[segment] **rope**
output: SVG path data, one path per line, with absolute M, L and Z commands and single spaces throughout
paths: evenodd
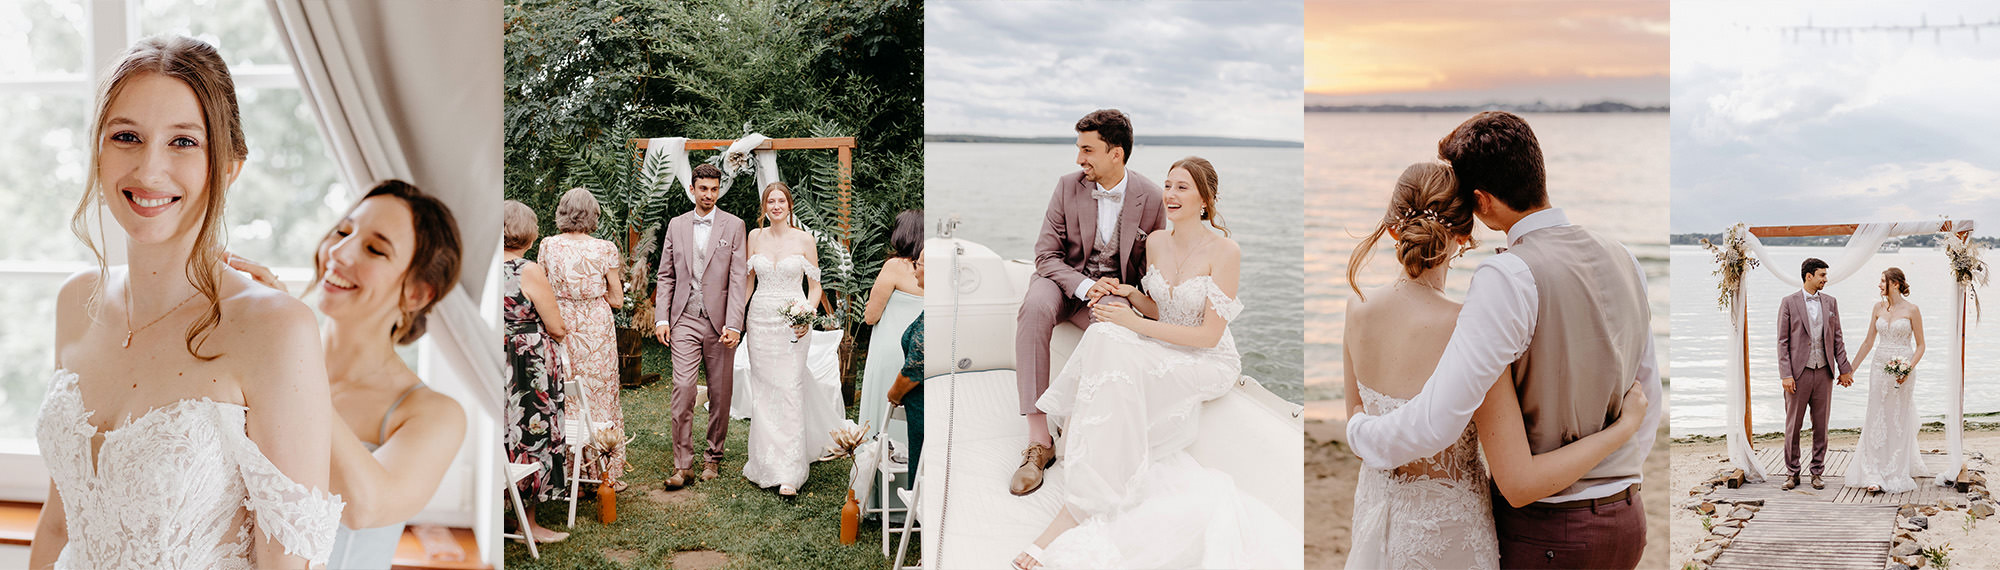
M 959 300 L 960 259 L 964 251 L 963 245 L 954 241 L 951 262 L 951 277 L 948 282 L 953 289 L 951 344 L 948 377 L 951 387 L 951 395 L 947 405 L 947 433 L 945 455 L 945 473 L 943 481 L 943 492 L 939 507 L 939 523 L 937 549 L 932 567 L 944 569 L 945 529 L 950 519 L 948 515 L 950 491 L 953 468 L 951 470 L 955 429 L 955 412 L 960 387 L 955 380 L 959 367 L 957 357 L 959 317 L 962 304 Z

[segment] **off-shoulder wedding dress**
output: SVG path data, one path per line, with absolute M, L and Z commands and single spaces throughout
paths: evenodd
M 1047 568 L 1302 568 L 1303 533 L 1266 504 L 1238 489 L 1228 474 L 1199 464 L 1185 451 L 1197 437 L 1202 404 L 1226 394 L 1241 375 L 1240 355 L 1227 328 L 1214 348 L 1195 348 L 1162 342 L 1109 322 L 1090 325 L 1065 366 L 1036 404 L 1063 428 L 1059 446 L 1062 501 L 1081 524 L 1057 537 L 1037 560 Z M 1161 323 L 1199 327 L 1211 307 L 1226 321 L 1238 317 L 1244 305 L 1224 293 L 1209 276 L 1194 276 L 1172 285 L 1153 267 L 1140 282 L 1157 305 Z
M 329 556 L 343 505 L 339 497 L 295 483 L 270 462 L 246 434 L 246 406 L 201 399 L 184 400 L 149 411 L 106 433 L 93 461 L 90 447 L 99 434 L 81 400 L 76 373 L 57 371 L 43 403 L 37 425 L 37 439 L 64 508 L 68 539 L 55 565 L 59 569 L 250 569 L 255 533 L 262 533 L 289 553 L 322 565 Z

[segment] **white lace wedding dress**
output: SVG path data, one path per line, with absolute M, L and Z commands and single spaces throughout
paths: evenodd
M 1914 351 L 1912 323 L 1907 317 L 1889 321 L 1885 318 L 1877 318 L 1878 342 L 1872 353 L 1868 383 L 1869 403 L 1855 454 L 1850 465 L 1848 486 L 1853 487 L 1879 486 L 1886 493 L 1906 492 L 1916 488 L 1915 475 L 1925 472 L 1917 447 L 1918 420 L 1913 401 L 1916 378 L 1914 374 L 1899 387 L 1894 377 L 1882 369 L 1890 361 L 1899 357 L 1907 363 Z
M 790 255 L 774 261 L 763 254 L 751 255 L 747 263 L 757 278 L 745 316 L 744 341 L 749 352 L 752 410 L 743 475 L 761 487 L 790 486 L 796 489 L 807 480 L 810 465 L 832 440 L 830 433 L 845 417 L 839 396 L 818 389 L 806 362 L 811 342 L 793 342 L 797 338 L 781 310 L 788 304 L 804 299 L 805 278 L 819 279 L 820 270 L 802 255 Z
M 323 565 L 331 551 L 343 504 L 338 497 L 293 482 L 265 457 L 245 432 L 246 407 L 204 399 L 180 401 L 148 412 L 103 435 L 95 462 L 89 452 L 98 431 L 81 401 L 75 373 L 58 371 L 43 403 L 37 425 L 37 439 L 65 511 L 68 539 L 55 566 L 60 569 L 250 569 L 255 532 L 264 534 L 290 553 Z
M 1161 342 L 1108 322 L 1090 325 L 1063 370 L 1036 404 L 1063 428 L 1058 446 L 1062 500 L 1081 523 L 1049 544 L 1039 560 L 1048 568 L 1302 568 L 1302 532 L 1270 507 L 1238 490 L 1228 474 L 1201 466 L 1184 450 L 1196 439 L 1201 405 L 1228 392 L 1241 374 L 1240 356 L 1227 329 L 1214 348 L 1193 348 Z M 1210 306 L 1225 319 L 1234 319 L 1244 307 L 1223 293 L 1209 276 L 1196 276 L 1173 286 L 1151 268 L 1140 283 L 1159 307 L 1161 323 L 1200 326 Z
M 1469 423 L 1457 441 L 1439 454 L 1387 470 L 1363 467 L 1359 472 L 1354 501 L 1351 548 L 1346 567 L 1350 569 L 1498 569 L 1497 536 L 1491 510 L 1487 471 L 1481 459 L 1474 425 Z M 1405 404 L 1409 400 L 1391 397 L 1359 384 L 1365 412 L 1378 418 Z

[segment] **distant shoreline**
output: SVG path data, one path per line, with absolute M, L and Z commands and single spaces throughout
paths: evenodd
M 1970 432 L 2000 432 L 2000 422 L 1986 422 L 1970 421 L 1974 418 L 2000 415 L 2000 412 L 1987 412 L 1985 413 L 1968 413 L 1964 415 L 1966 419 L 1964 430 Z M 1723 442 L 1727 436 L 1696 434 L 1672 438 L 1672 444 L 1697 444 Z M 1940 433 L 1944 431 L 1944 423 L 1940 421 L 1933 421 L 1922 424 L 1919 429 L 1920 433 Z M 1780 441 L 1783 437 L 1782 431 L 1755 434 L 1751 441 Z M 1833 428 L 1826 431 L 1831 435 L 1858 435 L 1862 428 Z
M 1136 136 L 1135 144 L 1143 146 L 1247 147 L 1282 148 L 1304 148 L 1304 142 L 1228 137 L 1181 135 Z M 924 143 L 982 143 L 1071 145 L 1076 143 L 1074 136 L 1052 137 L 1023 137 L 968 134 L 941 133 L 924 135 Z
M 1472 113 L 1486 111 L 1503 111 L 1517 113 L 1665 113 L 1670 112 L 1670 106 L 1636 106 L 1620 102 L 1604 101 L 1577 105 L 1551 105 L 1542 103 L 1520 104 L 1491 103 L 1476 105 L 1421 105 L 1399 104 L 1368 104 L 1338 105 L 1324 104 L 1306 105 L 1305 110 L 1309 113 Z

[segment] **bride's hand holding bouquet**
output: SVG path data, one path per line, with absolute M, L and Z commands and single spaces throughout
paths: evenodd
M 831 322 L 829 318 L 818 314 L 814 307 L 802 300 L 797 300 L 780 307 L 780 313 L 789 323 L 795 334 L 794 343 L 801 339 L 811 330 L 816 327 L 825 326 Z
M 1896 387 L 1899 388 L 1907 381 L 1909 376 L 1913 371 L 1913 364 L 1908 362 L 1901 358 L 1896 358 L 1885 364 L 1883 371 L 1896 377 Z

